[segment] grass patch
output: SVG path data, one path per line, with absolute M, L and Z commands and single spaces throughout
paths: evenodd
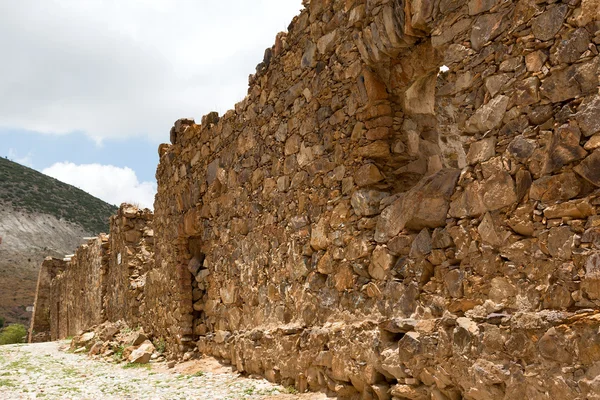
M 290 394 L 294 394 L 294 395 L 299 393 L 297 389 L 296 388 L 292 386 L 289 386 L 284 388 L 284 393 Z
M 16 385 L 13 381 L 6 379 L 0 379 L 0 387 L 16 387 Z
M 79 371 L 75 368 L 71 367 L 66 367 L 64 368 L 63 369 L 63 374 L 70 377 L 77 376 L 79 375 Z
M 198 371 L 193 374 L 192 373 L 192 377 L 201 377 L 205 376 L 205 372 L 203 371 Z
M 137 363 L 128 363 L 123 366 L 124 369 L 145 368 L 146 369 L 151 369 L 151 364 L 145 363 L 147 364 Z
M 3 370 L 8 371 L 15 371 L 24 370 L 28 372 L 41 372 L 42 370 L 40 367 L 32 365 L 28 357 L 22 357 L 21 359 L 8 363 Z

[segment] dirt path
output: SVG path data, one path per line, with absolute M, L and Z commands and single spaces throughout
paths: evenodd
M 220 399 L 247 400 L 261 399 L 266 400 L 322 400 L 324 396 L 317 394 L 294 395 L 289 393 L 293 390 L 272 384 L 265 380 L 243 378 L 211 359 L 192 361 L 179 365 L 172 369 L 167 369 L 164 363 L 150 364 L 133 368 L 124 368 L 124 364 L 116 364 L 62 351 L 58 348 L 66 346 L 66 342 L 52 342 L 48 343 L 0 346 L 0 399 L 94 399 L 191 399 L 214 400 Z

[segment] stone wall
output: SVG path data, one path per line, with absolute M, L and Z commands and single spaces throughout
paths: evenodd
M 46 261 L 42 266 L 36 298 L 49 303 L 50 312 L 48 336 L 55 340 L 71 336 L 107 321 L 113 322 L 122 321 L 133 327 L 148 325 L 145 320 L 150 313 L 146 311 L 145 298 L 147 294 L 146 275 L 154 263 L 154 232 L 152 228 L 153 215 L 151 211 L 128 204 L 122 204 L 117 213 L 110 219 L 110 236 L 103 234 L 77 249 L 74 257 L 64 264 L 62 273 L 52 275 L 46 281 L 47 271 Z M 31 324 L 45 324 L 44 320 L 39 318 L 37 311 Z M 159 293 L 164 297 L 165 293 L 164 289 L 158 288 Z M 49 299 L 45 298 L 48 289 Z
M 65 270 L 67 264 L 63 260 L 47 257 L 43 262 L 39 270 L 34 308 L 29 331 L 28 342 L 30 343 L 50 341 L 51 337 L 50 333 L 51 329 L 50 325 L 51 303 L 51 288 L 52 280 L 59 274 Z
M 50 318 L 52 338 L 64 337 L 108 319 L 132 318 L 154 337 L 163 337 L 174 355 L 193 348 L 231 361 L 239 371 L 261 375 L 286 385 L 364 399 L 564 399 L 595 398 L 599 395 L 600 341 L 600 251 L 598 207 L 600 203 L 600 109 L 599 81 L 600 6 L 597 1 L 483 1 L 311 0 L 285 33 L 279 34 L 251 79 L 247 97 L 223 116 L 211 112 L 199 123 L 179 119 L 171 131 L 171 144 L 160 145 L 155 216 L 124 206 L 111 221 L 112 237 L 92 240 L 51 283 Z
M 268 51 L 251 79 L 247 98 L 224 115 L 207 114 L 200 123 L 180 119 L 171 130 L 171 144 L 159 147 L 158 190 L 155 206 L 156 262 L 147 279 L 148 322 L 153 333 L 167 337 L 173 349 L 183 350 L 195 341 L 202 352 L 231 360 L 239 370 L 263 375 L 272 380 L 345 396 L 381 399 L 584 398 L 598 394 L 599 341 L 598 204 L 600 141 L 598 82 L 599 9 L 596 1 L 460 1 L 312 0 Z
M 109 265 L 105 279 L 106 292 L 104 298 L 104 308 L 106 321 L 116 321 L 121 320 L 133 327 L 141 325 L 141 320 L 144 304 L 144 289 L 146 281 L 146 272 L 153 263 L 153 232 L 151 226 L 153 215 L 149 209 L 142 209 L 129 205 L 122 205 L 115 216 L 111 217 L 109 242 L 110 256 Z
M 103 303 L 106 288 L 105 283 L 105 276 L 109 261 L 108 244 L 108 236 L 100 235 L 99 237 L 89 240 L 87 244 L 80 246 L 73 257 L 67 264 L 65 270 L 54 278 L 51 285 L 50 315 L 51 335 L 52 340 L 60 339 L 77 334 L 81 330 L 97 325 L 105 321 L 105 315 Z
M 146 273 L 153 263 L 154 258 L 153 247 L 152 212 L 146 208 L 142 210 L 132 205 L 122 204 L 117 213 L 110 221 L 111 236 L 103 234 L 77 249 L 73 258 L 67 262 L 51 259 L 45 261 L 41 268 L 31 331 L 40 335 L 31 337 L 30 341 L 39 336 L 40 340 L 60 339 L 77 334 L 81 331 L 95 326 L 107 321 L 115 322 L 120 320 L 133 327 L 142 326 L 145 313 L 144 297 L 145 293 Z

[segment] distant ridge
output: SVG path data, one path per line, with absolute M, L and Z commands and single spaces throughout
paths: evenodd
M 34 212 L 51 215 L 59 219 L 64 219 L 79 225 L 87 231 L 96 234 L 103 232 L 108 232 L 108 219 L 112 214 L 116 213 L 117 207 L 109 204 L 75 187 L 57 180 L 32 169 L 0 157 L 0 202 L 11 206 L 16 210 L 32 213 Z

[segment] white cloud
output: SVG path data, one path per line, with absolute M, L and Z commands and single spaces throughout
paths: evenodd
M 28 152 L 28 154 L 27 155 L 22 157 L 18 155 L 17 151 L 15 149 L 11 148 L 10 147 L 7 157 L 11 160 L 22 165 L 24 165 L 28 167 L 33 168 L 33 159 L 32 161 L 33 156 L 32 152 Z
M 0 78 L 0 127 L 23 129 L 47 133 L 83 132 L 100 143 L 102 139 L 144 135 L 154 141 L 168 141 L 168 132 L 173 122 L 180 117 L 193 117 L 197 119 L 213 109 L 223 113 L 246 95 L 248 76 L 262 59 L 264 49 L 272 45 L 277 32 L 284 31 L 294 15 L 302 8 L 300 0 L 115 0 L 22 0 L 0 2 L 0 46 L 3 56 Z
M 143 207 L 153 209 L 154 197 L 156 190 L 156 183 L 152 182 L 139 182 L 135 172 L 128 167 L 122 168 L 110 165 L 90 164 L 78 165 L 68 162 L 61 162 L 53 165 L 43 170 L 42 172 L 59 180 L 77 187 L 111 204 L 119 205 L 124 202 L 131 203 L 136 203 Z

